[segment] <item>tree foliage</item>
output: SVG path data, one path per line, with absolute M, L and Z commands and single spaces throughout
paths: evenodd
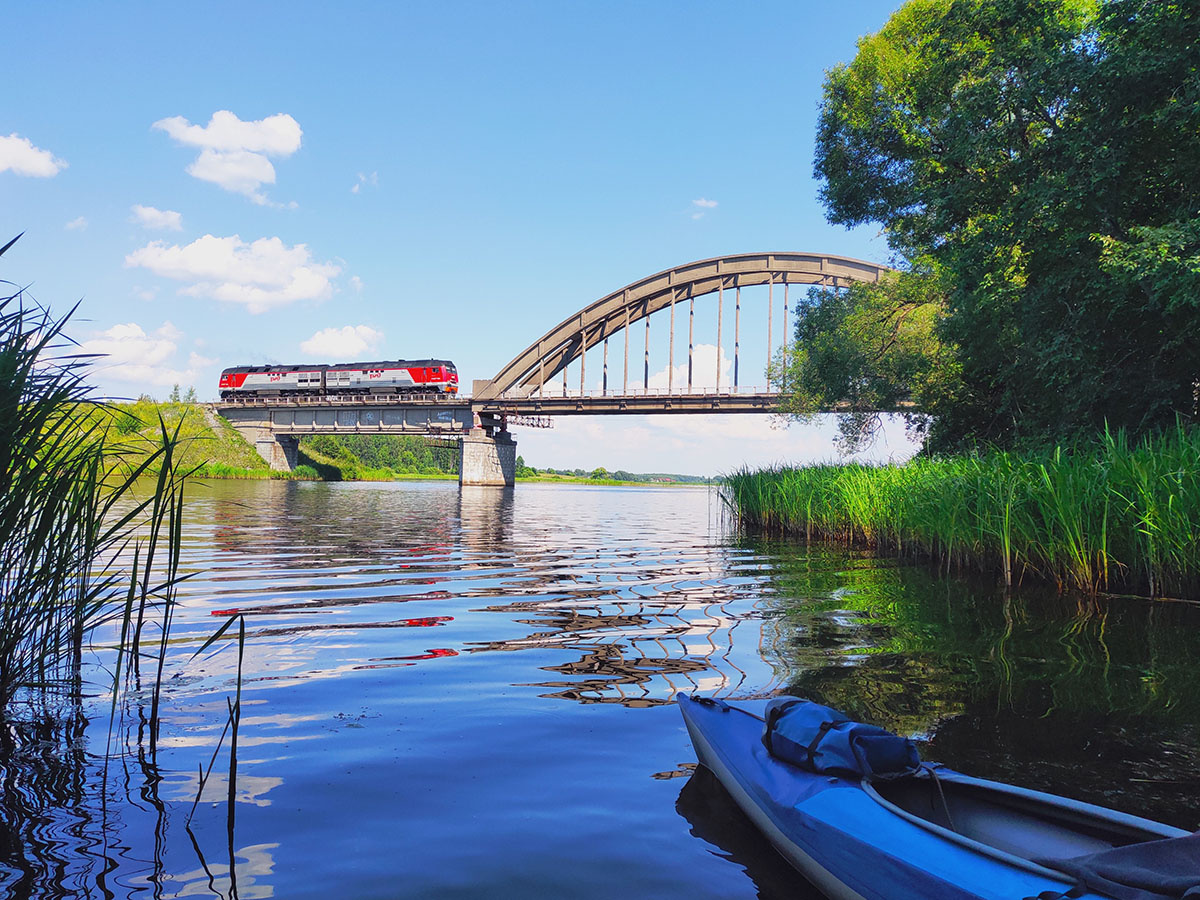
M 926 408 L 936 416 L 929 438 L 935 450 L 981 441 L 1008 444 L 1095 431 L 1106 423 L 1145 432 L 1196 415 L 1196 385 L 1200 370 L 1200 4 L 1171 0 L 909 0 L 877 34 L 861 39 L 855 60 L 828 73 L 819 124 L 815 165 L 830 220 L 849 225 L 880 221 L 901 257 L 937 266 L 946 292 L 935 326 L 939 378 L 924 384 Z M 913 397 L 922 389 L 917 365 L 911 386 Z
M 877 284 L 857 283 L 845 290 L 813 289 L 797 309 L 796 346 L 777 354 L 771 369 L 771 381 L 783 390 L 782 411 L 802 419 L 830 409 L 840 410 L 838 443 L 846 452 L 859 449 L 873 438 L 881 424 L 881 411 L 904 412 L 911 433 L 923 433 L 934 410 L 949 389 L 944 382 L 956 369 L 956 362 L 935 331 L 944 307 L 945 291 L 942 274 L 934 265 L 893 276 Z

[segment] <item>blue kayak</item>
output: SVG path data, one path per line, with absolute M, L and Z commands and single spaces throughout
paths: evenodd
M 811 770 L 773 755 L 764 742 L 764 718 L 719 700 L 676 696 L 701 765 L 709 769 L 780 854 L 828 897 L 842 900 L 1012 900 L 1059 897 L 1134 900 L 1200 896 L 1200 836 L 1156 822 L 1053 795 L 968 776 L 943 767 L 923 763 L 899 777 L 866 777 Z

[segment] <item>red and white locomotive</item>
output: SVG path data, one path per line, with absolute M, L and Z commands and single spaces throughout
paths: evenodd
M 228 368 L 222 371 L 219 386 L 221 399 L 297 396 L 320 396 L 328 394 L 401 393 L 433 393 L 455 395 L 458 390 L 458 373 L 450 360 L 424 359 L 330 364 L 242 366 Z

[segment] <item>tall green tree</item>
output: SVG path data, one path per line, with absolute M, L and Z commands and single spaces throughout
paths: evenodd
M 935 448 L 950 448 L 981 440 L 1005 444 L 1091 432 L 1107 423 L 1144 431 L 1195 416 L 1200 350 L 1200 4 L 1167 0 L 909 0 L 878 33 L 860 40 L 855 60 L 828 73 L 819 124 L 815 167 L 830 220 L 846 224 L 882 222 L 894 248 L 906 258 L 927 257 L 944 271 L 949 289 L 936 328 L 942 347 L 952 348 L 957 369 L 942 379 L 930 441 Z

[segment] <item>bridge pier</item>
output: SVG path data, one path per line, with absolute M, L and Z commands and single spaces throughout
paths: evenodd
M 513 487 L 515 482 L 516 456 L 516 441 L 507 430 L 497 431 L 493 437 L 485 428 L 475 427 L 459 440 L 460 455 L 459 480 L 460 486 L 479 485 Z

